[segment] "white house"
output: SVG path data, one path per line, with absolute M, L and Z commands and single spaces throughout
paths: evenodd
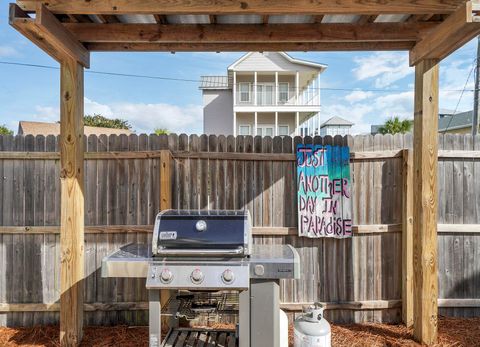
M 331 136 L 340 135 L 344 136 L 350 134 L 350 130 L 354 123 L 340 117 L 335 116 L 330 118 L 324 122 L 320 126 L 320 135 L 323 136 L 329 135 Z
M 204 112 L 204 133 L 208 134 L 273 136 L 278 135 L 314 135 L 319 133 L 321 103 L 320 102 L 320 75 L 327 67 L 326 65 L 293 58 L 283 52 L 249 52 L 227 68 L 227 76 L 202 76 L 200 88 L 203 94 Z

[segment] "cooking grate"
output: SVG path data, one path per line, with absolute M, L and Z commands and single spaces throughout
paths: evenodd
M 222 315 L 234 315 L 238 313 L 239 309 L 239 293 L 234 291 L 222 292 L 196 292 L 180 291 L 175 295 L 171 296 L 162 309 L 162 313 L 173 315 L 177 318 L 185 318 L 189 320 L 200 318 L 206 319 L 208 321 L 219 321 L 222 317 Z
M 182 328 L 170 329 L 161 347 L 209 347 L 213 346 L 220 347 L 237 347 L 238 345 L 235 331 L 226 329 L 210 329 Z

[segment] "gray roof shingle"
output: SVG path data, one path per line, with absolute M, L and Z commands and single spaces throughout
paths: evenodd
M 451 115 L 447 115 L 439 118 L 438 128 L 439 132 L 469 127 L 472 125 L 472 121 L 473 111 L 467 111 Z
M 321 128 L 325 127 L 326 126 L 334 125 L 351 126 L 355 124 L 338 116 L 334 116 L 329 119 L 321 124 L 320 127 Z

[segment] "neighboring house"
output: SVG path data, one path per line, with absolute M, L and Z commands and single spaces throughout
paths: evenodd
M 459 132 L 452 128 L 454 122 L 453 118 L 451 123 L 450 121 L 451 117 L 455 114 L 453 110 L 445 109 L 439 109 L 439 132 L 444 132 L 448 125 L 448 132 Z M 379 124 L 375 125 L 371 125 L 371 135 L 375 135 L 379 133 L 380 128 L 384 125 L 382 124 Z M 465 119 L 461 120 L 462 116 L 456 120 L 461 123 L 466 121 Z M 461 115 L 464 113 L 461 113 L 454 116 L 455 117 L 459 116 L 457 115 Z M 471 129 L 471 117 L 470 119 L 470 129 Z M 472 130 L 468 130 L 464 132 L 469 132 Z M 450 123 L 450 125 L 447 124 Z M 413 128 L 412 131 L 413 133 Z
M 328 135 L 332 136 L 339 135 L 350 135 L 350 129 L 355 124 L 351 122 L 340 117 L 334 116 L 329 119 L 320 125 L 320 136 L 324 136 Z
M 472 129 L 473 111 L 466 111 L 468 112 L 463 112 L 455 114 L 451 113 L 447 114 L 440 114 L 439 117 L 438 131 L 441 133 L 458 133 L 462 134 L 471 133 Z
M 204 133 L 208 134 L 239 135 L 256 135 L 267 136 L 300 134 L 302 129 L 309 129 L 311 135 L 319 128 L 303 126 L 307 124 L 318 124 L 320 113 L 320 74 L 326 69 L 326 65 L 292 58 L 284 52 L 250 52 L 228 67 L 226 76 L 202 76 L 200 88 L 202 90 L 204 106 Z
M 60 135 L 60 123 L 37 122 L 23 121 L 19 122 L 18 134 L 21 135 L 35 135 L 33 136 L 42 135 L 46 136 L 49 135 Z M 132 131 L 123 129 L 108 128 L 100 127 L 84 126 L 84 133 L 86 136 L 93 135 L 119 135 L 123 134 L 128 135 L 132 134 Z

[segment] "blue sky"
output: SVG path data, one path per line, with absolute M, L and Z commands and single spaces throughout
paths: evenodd
M 408 66 L 408 54 L 404 52 L 361 52 L 304 53 L 292 52 L 291 56 L 327 64 L 328 68 L 322 76 L 321 88 L 351 89 L 347 91 L 322 90 L 322 121 L 334 115 L 351 120 L 355 123 L 354 133 L 367 133 L 371 124 L 377 124 L 392 116 L 413 118 L 413 88 L 414 70 Z M 86 72 L 85 77 L 85 114 L 99 113 L 129 120 L 136 132 L 152 132 L 154 128 L 161 127 L 180 133 L 202 133 L 202 98 L 196 82 L 162 81 L 164 80 L 100 75 Z M 59 119 L 59 70 L 0 64 L 0 123 L 16 131 L 20 120 L 55 121 Z M 198 80 L 201 75 L 216 74 L 225 74 L 227 67 L 243 53 L 92 53 L 90 70 Z M 476 51 L 476 41 L 469 43 L 442 62 L 440 68 L 440 107 L 460 111 L 471 109 L 473 100 L 473 76 L 472 69 Z M 0 62 L 15 62 L 59 67 L 57 63 L 8 25 L 8 1 L 0 0 Z M 467 91 L 459 98 L 470 73 Z

